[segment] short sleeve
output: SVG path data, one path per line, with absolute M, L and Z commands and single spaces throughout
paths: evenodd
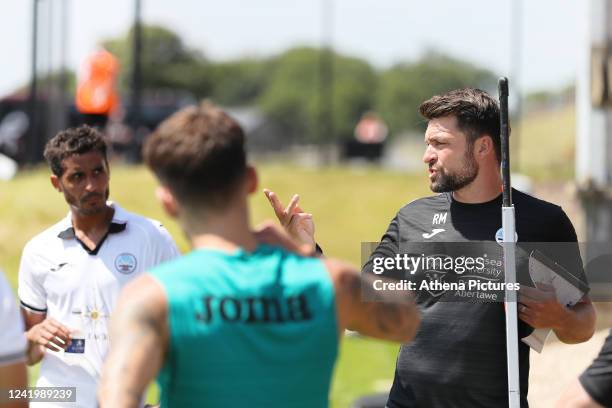
M 0 366 L 10 365 L 25 360 L 26 341 L 23 324 L 17 303 L 9 285 L 1 270 L 0 273 Z
M 584 266 L 577 241 L 577 237 L 574 226 L 569 218 L 563 210 L 559 208 L 559 214 L 556 218 L 554 227 L 555 231 L 553 235 L 555 242 L 566 243 L 556 250 L 556 257 L 561 265 L 565 267 L 572 275 L 584 282 L 588 283 L 584 270 Z
M 156 245 L 156 264 L 158 264 L 175 258 L 181 255 L 174 240 L 167 230 L 163 225 L 159 224 L 158 223 L 157 228 L 159 232 L 159 236 L 158 241 Z
M 374 259 L 381 257 L 381 258 L 394 257 L 399 251 L 399 225 L 398 216 L 396 215 L 390 223 L 386 232 L 382 237 L 380 242 L 374 250 L 367 261 L 362 268 L 362 272 L 369 273 L 373 272 Z
M 602 348 L 599 354 L 588 368 L 580 375 L 579 380 L 585 390 L 593 400 L 604 406 L 608 407 L 612 406 L 612 330 L 608 335 Z
M 31 242 L 25 246 L 22 254 L 19 271 L 18 280 L 18 295 L 23 307 L 34 313 L 46 313 L 47 307 L 47 295 L 43 285 L 44 273 L 41 264 L 40 257 L 32 248 Z

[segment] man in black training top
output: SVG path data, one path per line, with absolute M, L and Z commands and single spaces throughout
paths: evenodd
M 605 340 L 604 344 L 599 353 L 592 363 L 564 393 L 559 399 L 555 408 L 600 408 L 612 406 L 612 329 Z
M 380 243 L 364 267 L 364 272 L 372 272 L 375 258 L 394 257 L 407 245 L 417 243 L 427 250 L 440 243 L 461 243 L 488 240 L 487 248 L 498 247 L 497 262 L 501 262 L 501 247 L 493 243 L 501 233 L 501 224 L 500 121 L 498 103 L 486 93 L 477 89 L 466 88 L 433 97 L 419 106 L 420 113 L 428 122 L 425 138 L 426 147 L 423 160 L 428 167 L 431 190 L 441 194 L 416 200 L 401 208 L 390 224 Z M 401 347 L 397 362 L 394 381 L 387 403 L 387 408 L 426 407 L 500 407 L 508 405 L 504 304 L 500 302 L 479 303 L 473 291 L 446 293 L 442 291 L 421 291 L 417 299 L 422 311 L 422 323 L 414 341 Z M 551 287 L 522 287 L 519 296 L 519 338 L 525 337 L 534 328 L 551 328 L 563 343 L 577 343 L 587 341 L 594 332 L 595 313 L 592 304 L 586 295 L 575 307 L 567 308 L 557 301 Z M 561 208 L 513 189 L 518 242 L 576 242 L 576 234 L 571 222 Z M 283 214 L 277 197 L 271 192 L 266 193 L 282 222 L 290 233 L 304 242 L 304 231 L 314 231 L 311 216 L 302 212 Z M 529 347 L 519 341 L 521 407 L 526 407 L 529 375 Z M 574 275 L 584 280 L 581 258 L 576 244 L 575 249 L 566 253 L 560 263 Z M 454 295 L 454 302 L 439 301 L 447 295 Z M 455 280 L 459 279 L 460 271 L 456 270 Z M 472 251 L 478 244 L 469 244 Z M 503 276 L 496 279 L 503 282 Z

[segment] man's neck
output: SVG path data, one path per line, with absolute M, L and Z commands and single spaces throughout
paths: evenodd
M 474 204 L 488 202 L 498 197 L 502 191 L 502 182 L 500 173 L 497 167 L 487 169 L 481 168 L 475 180 L 468 185 L 458 190 L 452 192 L 454 200 L 464 203 Z
M 83 233 L 87 235 L 93 233 L 107 230 L 112 220 L 114 213 L 114 208 L 107 204 L 104 209 L 98 213 L 89 215 L 80 214 L 76 211 L 72 210 L 71 213 L 72 225 L 75 231 Z
M 225 210 L 222 214 L 203 216 L 198 219 L 182 220 L 183 226 L 188 225 L 185 229 L 190 239 L 191 245 L 194 249 L 203 248 L 210 248 L 217 249 L 228 252 L 233 252 L 239 248 L 243 248 L 248 251 L 252 251 L 256 248 L 257 244 L 256 240 L 251 231 L 248 210 L 245 204 Z

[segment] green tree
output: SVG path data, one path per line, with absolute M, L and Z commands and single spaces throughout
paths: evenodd
M 358 120 L 365 111 L 376 110 L 388 124 L 392 135 L 402 131 L 422 127 L 424 122 L 419 116 L 417 110 L 420 103 L 435 94 L 464 86 L 480 87 L 486 90 L 495 89 L 495 77 L 490 71 L 436 52 L 429 52 L 416 62 L 399 64 L 379 74 L 364 60 L 314 48 L 304 47 L 293 48 L 275 57 L 258 59 L 246 58 L 220 63 L 208 62 L 201 51 L 188 47 L 177 33 L 161 26 L 145 25 L 143 31 L 142 77 L 144 89 L 168 89 L 188 92 L 198 98 L 208 97 L 225 106 L 256 105 L 281 129 L 289 140 L 327 143 L 350 137 Z M 118 57 L 121 65 L 120 91 L 129 91 L 133 29 L 125 35 L 105 41 L 103 46 Z M 322 77 L 322 58 L 331 58 L 330 88 L 324 89 L 328 82 Z M 324 125 L 327 120 L 331 120 L 331 129 Z
M 333 73 L 332 78 L 332 101 L 331 118 L 333 122 L 333 135 L 321 135 L 320 121 L 322 116 L 322 110 L 327 106 L 322 100 L 328 93 L 321 91 L 322 82 L 320 66 L 323 50 L 303 47 L 291 49 L 274 59 L 271 64 L 271 72 L 268 84 L 257 103 L 267 115 L 284 129 L 288 137 L 296 141 L 323 142 L 331 142 L 341 137 L 351 134 L 356 123 L 363 112 L 371 108 L 374 100 L 376 83 L 376 74 L 368 64 L 361 60 L 334 54 L 332 58 Z
M 246 58 L 233 61 L 211 64 L 209 71 L 213 87 L 211 93 L 212 99 L 221 104 L 226 105 L 248 105 L 253 104 L 267 86 L 270 78 L 270 69 L 272 62 L 268 59 L 256 59 Z
M 318 52 L 310 48 L 297 48 L 288 51 L 274 59 L 271 68 L 270 81 L 258 100 L 258 106 L 274 121 L 278 124 L 288 138 L 292 140 L 299 140 L 302 136 L 315 134 L 318 115 L 317 103 L 318 77 L 317 67 L 318 61 Z
M 336 56 L 334 64 L 334 80 L 333 89 L 334 101 L 333 105 L 334 125 L 336 137 L 345 138 L 352 137 L 356 125 L 363 114 L 368 111 L 373 109 L 375 101 L 378 82 L 378 76 L 371 66 L 361 59 L 342 56 Z
M 469 63 L 435 52 L 429 52 L 415 63 L 407 64 L 399 64 L 382 73 L 380 78 L 376 106 L 377 110 L 389 125 L 392 135 L 404 130 L 417 129 L 423 129 L 425 123 L 418 113 L 418 108 L 421 103 L 436 94 L 463 87 L 475 87 L 490 91 L 495 89 L 496 77 L 491 71 L 477 67 Z
M 206 96 L 211 92 L 212 85 L 209 73 L 209 65 L 200 51 L 187 47 L 177 33 L 163 27 L 155 25 L 144 25 L 142 29 L 143 37 L 143 45 L 141 61 L 142 73 L 142 82 L 145 89 L 168 89 L 188 91 L 199 97 Z M 120 63 L 120 89 L 124 92 L 128 90 L 131 78 L 133 27 L 127 34 L 121 37 L 104 41 L 103 46 L 117 57 Z

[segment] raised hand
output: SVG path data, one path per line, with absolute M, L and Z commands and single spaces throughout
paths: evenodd
M 298 243 L 296 240 L 289 236 L 285 230 L 272 221 L 265 221 L 265 222 L 257 226 L 253 232 L 258 242 L 282 247 L 289 251 L 297 253 L 303 256 L 311 256 L 315 255 L 315 252 L 311 246 Z
M 314 250 L 316 245 L 314 237 L 315 227 L 312 214 L 304 212 L 298 204 L 300 198 L 297 194 L 293 196 L 287 207 L 284 207 L 275 193 L 268 189 L 264 189 L 264 193 L 269 201 L 278 219 L 289 235 L 301 245 L 307 245 Z

